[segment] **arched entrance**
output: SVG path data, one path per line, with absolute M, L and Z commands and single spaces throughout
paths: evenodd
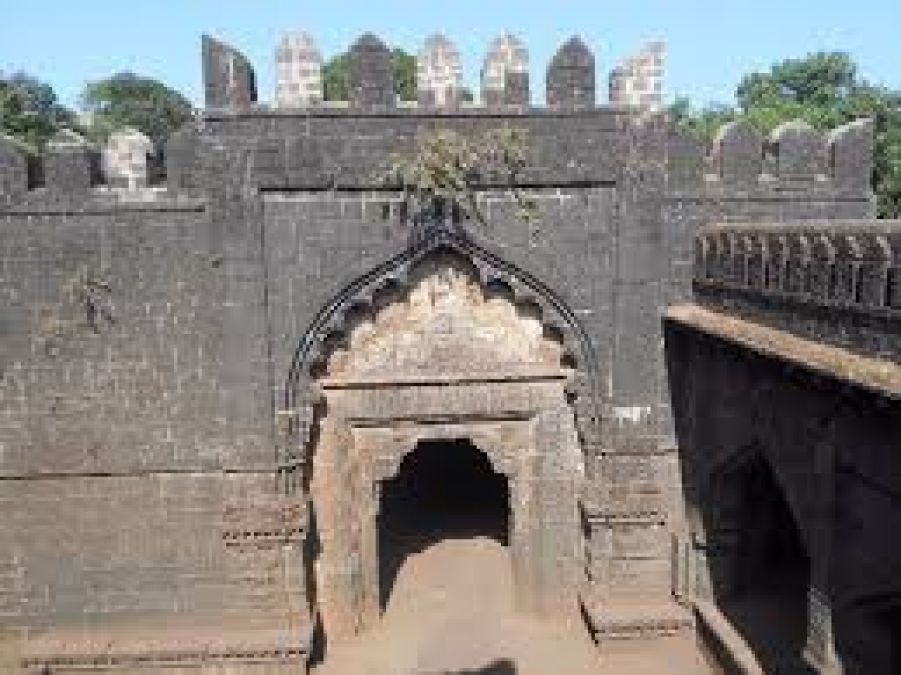
M 713 563 L 714 592 L 722 610 L 745 639 L 767 672 L 801 674 L 810 672 L 803 658 L 808 629 L 808 610 L 810 582 L 810 562 L 803 538 L 773 470 L 759 450 L 748 455 L 717 478 L 716 524 L 727 554 Z
M 506 486 L 507 542 L 512 568 L 514 602 L 520 610 L 548 617 L 576 614 L 581 549 L 576 502 L 585 473 L 568 388 L 573 376 L 570 357 L 558 334 L 548 330 L 533 306 L 517 304 L 503 284 L 486 290 L 469 260 L 445 249 L 422 259 L 409 274 L 406 288 L 390 285 L 373 295 L 371 306 L 354 309 L 353 325 L 342 345 L 332 350 L 316 382 L 323 412 L 316 423 L 309 485 L 320 547 L 315 564 L 316 602 L 328 639 L 357 634 L 378 620 L 384 598 L 380 553 L 392 537 L 397 541 L 405 507 L 444 471 L 458 472 L 479 483 L 477 492 L 497 507 L 500 481 Z M 451 466 L 442 464 L 441 447 L 469 460 Z M 441 522 L 431 520 L 432 535 L 440 534 Z M 456 507 L 466 506 L 463 493 L 456 493 Z
M 384 609 L 400 568 L 407 557 L 445 539 L 483 537 L 492 539 L 505 546 L 509 544 L 510 512 L 508 481 L 505 476 L 495 473 L 487 456 L 466 439 L 423 441 L 405 457 L 396 476 L 383 482 L 381 486 L 381 504 L 378 520 L 378 540 L 380 603 Z

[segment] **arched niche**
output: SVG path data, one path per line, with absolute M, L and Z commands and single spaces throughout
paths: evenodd
M 405 457 L 421 442 L 465 438 L 487 455 L 495 472 L 509 480 L 512 526 L 509 543 L 517 605 L 524 611 L 549 617 L 575 613 L 581 550 L 577 511 L 585 465 L 570 392 L 587 355 L 551 300 L 521 279 L 450 246 L 437 246 L 408 264 L 384 271 L 341 304 L 339 324 L 326 322 L 309 348 L 317 350 L 318 358 L 306 360 L 309 388 L 319 405 L 305 465 L 317 530 L 319 554 L 314 562 L 315 596 L 327 635 L 342 636 L 365 630 L 378 619 L 380 578 L 377 529 L 381 486 L 396 475 Z
M 347 285 L 321 309 L 299 340 L 285 384 L 282 406 L 283 416 L 280 463 L 287 472 L 295 474 L 306 463 L 316 431 L 316 421 L 321 404 L 321 394 L 315 382 L 326 366 L 327 360 L 336 347 L 346 346 L 348 337 L 360 316 L 372 313 L 408 291 L 423 263 L 436 256 L 451 255 L 469 267 L 487 295 L 504 295 L 520 309 L 529 308 L 540 321 L 544 334 L 557 336 L 563 347 L 562 359 L 573 372 L 566 388 L 576 412 L 576 423 L 580 441 L 585 450 L 596 447 L 600 434 L 601 385 L 603 378 L 599 370 L 596 349 L 578 317 L 558 295 L 532 274 L 506 261 L 482 247 L 463 232 L 452 230 L 439 230 L 428 240 L 412 246 Z M 304 481 L 296 476 L 289 485 L 298 486 Z

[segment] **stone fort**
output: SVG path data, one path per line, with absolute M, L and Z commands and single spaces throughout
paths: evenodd
M 460 477 L 468 509 L 490 511 L 509 554 L 517 611 L 555 621 L 575 616 L 600 649 L 642 649 L 688 635 L 702 643 L 722 672 L 901 673 L 901 453 L 901 222 L 875 220 L 870 187 L 874 129 L 865 119 L 824 134 L 796 121 L 765 137 L 739 122 L 722 127 L 711 148 L 672 125 L 660 109 L 665 50 L 655 43 L 610 73 L 608 103 L 598 105 L 594 54 L 576 37 L 563 45 L 547 66 L 545 106 L 531 105 L 527 48 L 509 35 L 491 44 L 482 72 L 480 103 L 463 103 L 460 57 L 449 39 L 430 37 L 419 56 L 417 102 L 396 101 L 388 48 L 374 35 L 364 35 L 349 48 L 349 102 L 324 102 L 319 50 L 308 35 L 291 35 L 277 46 L 277 92 L 271 105 L 258 103 L 254 69 L 236 49 L 205 36 L 202 47 L 205 109 L 167 143 L 164 172 L 148 169 L 149 142 L 135 131 L 119 132 L 101 152 L 73 133 L 62 133 L 37 161 L 8 138 L 0 142 L 0 668 L 9 672 L 304 673 L 319 644 L 364 633 L 378 622 L 391 581 L 383 563 L 415 501 L 411 484 Z M 537 202 L 537 218 L 523 222 L 506 187 L 486 177 L 477 192 L 485 222 L 410 223 L 402 196 L 374 179 L 391 152 L 412 151 L 422 133 L 444 128 L 468 135 L 501 127 L 528 132 L 528 161 L 517 181 Z

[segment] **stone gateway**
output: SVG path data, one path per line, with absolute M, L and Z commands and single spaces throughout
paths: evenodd
M 531 105 L 527 48 L 511 34 L 492 42 L 482 73 L 483 102 L 463 101 L 458 50 L 443 36 L 430 37 L 420 55 L 418 103 L 396 101 L 388 47 L 368 33 L 349 50 L 350 102 L 323 101 L 320 51 L 311 36 L 297 32 L 278 44 L 275 105 L 259 104 L 253 64 L 233 47 L 208 37 L 202 41 L 206 109 L 167 142 L 165 178 L 147 170 L 148 145 L 135 131 L 118 133 L 103 153 L 70 131 L 55 139 L 39 162 L 10 139 L 0 138 L 0 668 L 11 673 L 115 672 L 236 674 L 343 672 L 340 652 L 379 641 L 412 577 L 426 578 L 445 595 L 424 593 L 422 607 L 473 592 L 459 631 L 445 629 L 417 665 L 382 672 L 459 672 L 434 655 L 480 648 L 496 627 L 511 650 L 461 672 L 566 672 L 621 672 L 646 658 L 656 672 L 901 673 L 901 516 L 901 223 L 871 219 L 872 123 L 863 119 L 825 135 L 797 121 L 765 137 L 739 123 L 726 125 L 708 149 L 658 112 L 665 48 L 655 42 L 610 74 L 610 104 L 597 104 L 595 56 L 577 37 L 566 42 L 547 67 L 547 107 Z M 511 128 L 527 138 L 526 159 L 514 186 L 486 172 L 474 181 L 479 217 L 415 218 L 405 194 L 378 179 L 392 154 L 414 153 L 424 135 L 439 129 L 470 137 Z M 465 549 L 464 541 L 479 541 L 484 558 L 458 558 L 437 577 L 424 575 L 426 560 Z M 495 593 L 509 588 L 510 617 L 494 622 Z M 535 218 L 522 219 L 511 186 L 535 201 Z M 575 656 L 598 667 L 579 671 Z

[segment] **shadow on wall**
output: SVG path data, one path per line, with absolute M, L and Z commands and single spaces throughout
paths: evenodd
M 398 475 L 384 482 L 378 523 L 380 568 L 380 601 L 382 609 L 386 608 L 399 571 L 408 557 L 423 551 L 432 545 L 446 539 L 467 539 L 481 536 L 493 539 L 504 546 L 508 545 L 509 517 L 509 491 L 506 478 L 495 472 L 487 456 L 466 438 L 443 441 L 423 441 L 403 459 Z
M 766 460 L 757 449 L 719 475 L 711 476 L 715 500 L 708 506 L 707 525 L 720 539 L 717 545 L 719 555 L 709 557 L 714 596 L 723 612 L 748 643 L 766 672 L 800 674 L 812 673 L 803 658 L 808 619 L 809 560 L 799 531 L 779 485 Z
M 785 495 L 783 486 L 770 462 L 782 448 L 765 447 L 754 432 L 755 412 L 747 397 L 731 397 L 723 404 L 722 385 L 715 377 L 693 378 L 691 370 L 700 367 L 692 358 L 690 338 L 669 328 L 666 335 L 667 366 L 671 384 L 671 397 L 679 445 L 683 488 L 689 508 L 697 515 L 693 533 L 709 574 L 709 586 L 702 581 L 696 592 L 701 600 L 712 600 L 755 655 L 764 672 L 791 675 L 812 673 L 803 656 L 807 635 L 810 562 L 803 537 Z

